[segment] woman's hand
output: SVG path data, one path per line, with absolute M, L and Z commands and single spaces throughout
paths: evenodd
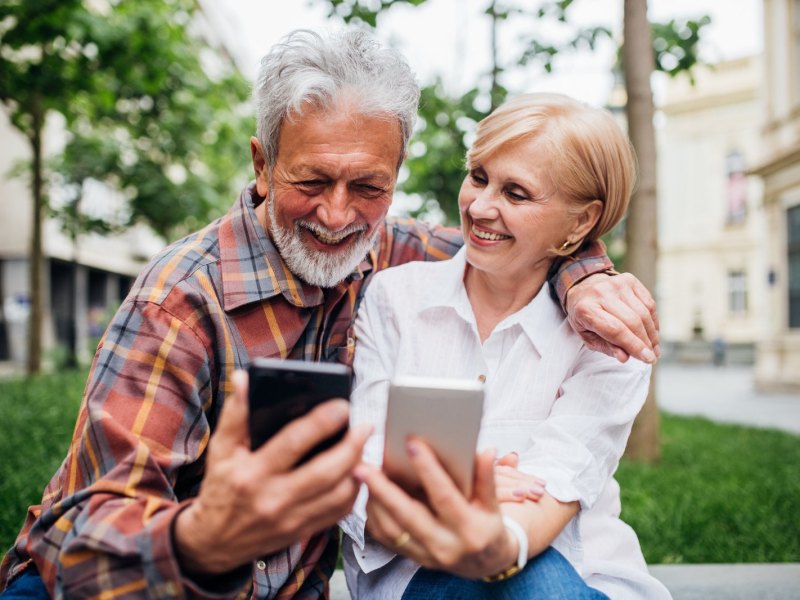
M 520 503 L 526 500 L 538 501 L 544 493 L 546 482 L 538 477 L 517 471 L 519 459 L 517 453 L 513 452 L 505 455 L 495 462 L 494 475 L 497 501 L 501 503 L 506 502 L 515 502 Z
M 406 556 L 428 568 L 446 571 L 462 577 L 473 579 L 498 573 L 515 563 L 518 550 L 516 539 L 504 526 L 495 494 L 494 477 L 494 451 L 480 453 L 476 460 L 476 473 L 472 498 L 466 498 L 455 485 L 430 448 L 419 440 L 411 439 L 407 447 L 410 460 L 420 479 L 427 498 L 427 503 L 413 498 L 391 481 L 377 468 L 360 465 L 355 474 L 366 483 L 369 489 L 369 500 L 367 506 L 367 529 L 373 538 L 388 548 Z

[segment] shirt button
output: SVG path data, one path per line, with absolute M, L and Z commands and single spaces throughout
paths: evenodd
M 486 376 L 485 374 L 481 374 L 478 376 L 478 380 L 482 383 L 484 383 L 486 380 Z
M 261 560 L 258 560 L 256 564 L 257 569 L 264 571 L 266 569 L 266 565 L 265 561 Z

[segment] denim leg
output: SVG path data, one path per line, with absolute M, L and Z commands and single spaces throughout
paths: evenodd
M 27 600 L 36 599 L 49 600 L 50 596 L 37 570 L 34 566 L 29 566 L 19 575 L 12 580 L 5 590 L 0 595 L 3 600 Z
M 490 583 L 479 580 L 464 579 L 444 572 L 430 570 L 422 568 L 415 574 L 402 596 L 403 600 L 524 600 L 608 600 L 607 596 L 596 590 L 587 586 L 569 562 L 555 549 L 549 548 L 544 552 L 530 560 L 523 571 L 506 580 Z

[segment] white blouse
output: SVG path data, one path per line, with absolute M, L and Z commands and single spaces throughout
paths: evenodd
M 552 544 L 568 559 L 587 583 L 614 598 L 670 598 L 665 587 L 649 575 L 634 531 L 619 519 L 619 487 L 613 477 L 633 423 L 647 396 L 650 366 L 632 359 L 624 364 L 586 348 L 550 295 L 547 282 L 529 305 L 501 321 L 482 345 L 463 281 L 466 254 L 463 248 L 453 259 L 440 262 L 415 262 L 376 273 L 365 295 L 356 323 L 357 342 L 351 424 L 370 422 L 376 427 L 363 452 L 366 462 L 381 464 L 389 381 L 399 375 L 459 378 L 485 378 L 485 402 L 478 447 L 496 447 L 498 457 L 515 450 L 519 455 L 519 470 L 545 479 L 547 492 L 561 502 L 579 501 L 581 509 Z M 344 533 L 343 554 L 348 586 L 354 598 L 400 598 L 418 565 L 365 537 L 367 487 L 362 489 L 353 511 L 341 524 Z

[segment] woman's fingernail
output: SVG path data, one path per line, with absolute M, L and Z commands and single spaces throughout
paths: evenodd
M 656 357 L 654 353 L 649 349 L 648 350 L 647 348 L 642 351 L 641 356 L 642 360 L 647 363 L 651 363 L 655 362 Z
M 654 348 L 655 355 L 659 358 L 661 357 L 661 353 L 660 344 L 657 344 Z
M 545 488 L 542 486 L 535 485 L 531 485 L 529 488 L 529 493 L 539 496 L 543 494 L 545 492 Z
M 519 489 L 516 489 L 512 490 L 512 495 L 516 497 L 524 497 L 528 494 L 526 494 L 525 490 L 517 488 Z
M 407 451 L 410 456 L 415 457 L 419 454 L 419 447 L 417 443 L 413 441 L 409 441 L 408 443 L 407 441 Z

